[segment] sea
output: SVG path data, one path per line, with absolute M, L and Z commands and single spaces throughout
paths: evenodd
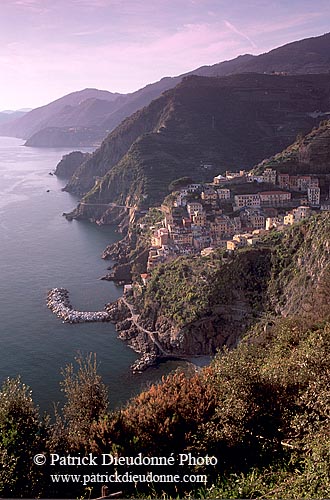
M 67 364 L 74 363 L 76 356 L 96 353 L 99 371 L 109 391 L 110 407 L 116 408 L 126 404 L 128 400 L 173 370 L 183 366 L 181 361 L 169 361 L 140 374 L 132 374 L 129 367 L 137 358 L 137 354 L 118 338 L 113 323 L 63 324 L 46 306 L 47 293 L 50 288 L 63 287 L 69 289 L 72 307 L 82 310 L 102 310 L 105 304 L 115 300 L 122 294 L 122 288 L 99 278 L 106 273 L 111 261 L 102 261 L 101 254 L 107 245 L 116 241 L 121 237 L 113 226 L 100 227 L 87 221 L 67 221 L 63 214 L 72 210 L 79 201 L 76 197 L 63 191 L 64 181 L 51 174 L 64 154 L 69 153 L 72 149 L 54 148 L 33 148 L 24 146 L 24 141 L 16 138 L 0 137 L 0 386 L 7 377 L 18 377 L 31 388 L 33 399 L 42 411 L 52 412 L 55 403 L 63 406 L 64 396 L 61 390 L 62 371 Z

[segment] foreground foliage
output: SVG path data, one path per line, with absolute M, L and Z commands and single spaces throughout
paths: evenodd
M 153 468 L 148 465 L 69 467 L 36 467 L 33 462 L 34 454 L 87 455 L 112 454 L 116 457 L 134 457 L 141 453 L 144 457 L 177 456 L 181 453 L 190 453 L 194 456 L 216 456 L 218 463 L 209 466 L 188 464 L 179 467 L 157 466 L 157 474 L 207 474 L 207 484 L 179 483 L 142 483 L 108 484 L 110 492 L 122 489 L 124 497 L 132 496 L 174 498 L 327 498 L 330 493 L 330 455 L 329 451 L 330 425 L 330 309 L 329 298 L 330 281 L 329 264 L 329 217 L 322 217 L 307 222 L 280 235 L 271 235 L 262 248 L 243 255 L 242 266 L 234 272 L 256 277 L 252 269 L 258 269 L 258 256 L 262 256 L 260 274 L 268 279 L 267 286 L 259 289 L 261 294 L 266 292 L 268 304 L 278 304 L 277 297 L 285 297 L 277 315 L 261 317 L 235 349 L 222 348 L 210 366 L 188 376 L 182 373 L 174 373 L 130 401 L 125 408 L 110 413 L 107 408 L 107 392 L 97 372 L 96 360 L 92 355 L 63 370 L 63 390 L 68 402 L 57 413 L 55 420 L 41 419 L 33 403 L 29 389 L 18 379 L 5 381 L 0 392 L 0 495 L 8 497 L 99 497 L 101 484 L 88 484 L 89 494 L 82 484 L 51 482 L 49 474 L 83 474 L 120 472 L 147 473 Z M 212 277 L 214 284 L 222 274 L 213 267 L 211 258 L 204 272 Z M 193 279 L 182 260 L 171 266 L 188 275 L 189 286 Z M 257 295 L 253 287 L 246 289 L 252 304 Z M 280 311 L 300 313 L 281 317 Z M 265 275 L 265 268 L 270 262 L 272 271 Z M 177 298 L 185 301 L 182 289 Z
M 0 488 L 1 496 L 13 497 L 22 496 L 30 496 L 36 494 L 42 487 L 44 480 L 38 468 L 33 462 L 33 455 L 44 451 L 47 439 L 47 421 L 40 420 L 38 411 L 34 405 L 29 388 L 21 382 L 20 378 L 6 379 L 0 391 Z
M 167 456 L 190 452 L 195 456 L 215 455 L 218 459 L 217 466 L 198 467 L 190 466 L 181 467 L 180 473 L 205 473 L 209 477 L 206 486 L 159 484 L 153 485 L 153 495 L 188 496 L 208 498 L 325 498 L 330 492 L 329 420 L 330 404 L 330 323 L 309 324 L 293 318 L 277 321 L 266 335 L 256 333 L 232 351 L 224 350 L 217 355 L 212 365 L 189 377 L 181 373 L 170 375 L 131 401 L 124 409 L 111 413 L 82 414 L 76 405 L 76 423 L 83 431 L 84 423 L 89 425 L 88 433 L 81 433 L 72 440 L 72 423 L 74 406 L 69 393 L 69 401 L 63 410 L 65 416 L 69 405 L 72 411 L 69 418 L 51 425 L 41 423 L 26 387 L 18 380 L 5 382 L 0 394 L 1 460 L 3 471 L 0 475 L 1 494 L 9 497 L 42 494 L 55 497 L 85 495 L 82 486 L 49 483 L 49 468 L 35 468 L 31 457 L 37 453 L 92 453 L 97 456 L 103 453 L 111 453 L 117 456 Z M 122 485 L 125 496 L 136 495 L 148 496 L 149 485 Z M 129 466 L 131 473 L 146 473 L 151 467 Z M 75 473 L 76 468 L 62 468 L 61 473 Z M 157 473 L 169 473 L 169 469 L 157 467 Z M 92 410 L 94 402 L 80 401 Z M 93 485 L 93 496 L 98 496 L 99 489 Z M 61 430 L 62 442 L 57 439 Z M 128 469 L 117 467 L 119 472 Z M 106 471 L 115 470 L 110 465 Z M 74 400 L 79 393 L 75 389 Z M 84 472 L 90 474 L 88 467 Z

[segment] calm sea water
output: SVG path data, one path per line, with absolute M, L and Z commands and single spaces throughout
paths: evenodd
M 120 238 L 113 227 L 100 228 L 87 222 L 67 221 L 61 214 L 73 209 L 78 199 L 60 190 L 65 183 L 49 173 L 69 150 L 55 149 L 25 148 L 21 139 L 0 137 L 0 367 L 0 384 L 7 377 L 21 376 L 22 380 L 32 388 L 34 400 L 43 409 L 50 410 L 53 402 L 63 400 L 60 389 L 61 369 L 79 353 L 96 352 L 99 363 L 99 371 L 108 387 L 111 406 L 115 407 L 123 403 L 147 384 L 156 380 L 179 365 L 175 362 L 169 362 L 139 375 L 131 375 L 129 368 L 137 356 L 134 352 L 118 339 L 113 325 L 100 323 L 71 325 L 62 323 L 46 308 L 46 296 L 49 289 L 56 286 L 69 289 L 73 306 L 84 311 L 102 309 L 105 303 L 115 300 L 122 291 L 112 283 L 97 280 L 104 274 L 109 263 L 99 258 L 106 245 Z

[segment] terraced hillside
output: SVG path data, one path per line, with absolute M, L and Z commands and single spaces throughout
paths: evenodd
M 116 203 L 138 207 L 148 207 L 161 202 L 168 192 L 168 186 L 174 179 L 187 175 L 196 180 L 207 180 L 229 168 L 242 167 L 250 168 L 262 159 L 269 156 L 293 143 L 298 135 L 308 133 L 320 120 L 320 113 L 329 112 L 330 77 L 326 75 L 286 76 L 246 74 L 220 78 L 190 77 L 154 101 L 147 107 L 131 116 L 112 132 L 93 155 L 77 169 L 66 187 L 68 191 L 86 195 L 83 200 L 89 208 L 87 213 L 82 204 L 75 213 L 76 217 L 101 218 L 104 213 L 96 208 L 99 204 Z M 90 208 L 91 204 L 95 204 L 95 213 Z

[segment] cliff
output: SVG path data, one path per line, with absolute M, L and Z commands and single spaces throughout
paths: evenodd
M 61 160 L 56 167 L 54 174 L 60 178 L 69 179 L 73 174 L 76 169 L 85 161 L 90 157 L 90 153 L 83 153 L 79 151 L 75 151 L 63 156 Z
M 324 175 L 330 174 L 330 120 L 325 119 L 330 116 L 330 112 L 326 113 L 317 112 L 313 114 L 324 120 L 316 127 L 304 137 L 300 137 L 292 144 L 283 151 L 269 158 L 264 160 L 253 169 L 255 173 L 263 172 L 265 168 L 271 168 L 281 172 L 293 174 L 303 174 L 308 173 Z
M 94 153 L 90 159 L 77 169 L 74 176 L 69 182 L 66 188 L 68 191 L 80 194 L 88 192 L 94 185 L 96 177 L 102 177 L 114 166 L 121 160 L 135 141 L 141 136 L 155 129 L 161 120 L 163 112 L 166 107 L 166 98 L 163 96 L 149 104 L 148 108 L 144 108 L 122 122 L 102 143 L 100 147 Z
M 95 127 L 83 127 L 78 126 L 74 127 L 70 127 L 66 128 L 62 127 L 46 127 L 32 135 L 26 142 L 24 146 L 37 147 L 69 147 L 98 146 L 101 142 L 102 138 L 104 134 L 100 132 L 100 129 Z
M 262 159 L 286 147 L 295 140 L 298 134 L 305 134 L 321 121 L 317 110 L 324 114 L 329 111 L 330 81 L 327 75 L 286 76 L 245 74 L 219 78 L 189 77 L 172 90 L 165 93 L 147 107 L 128 118 L 104 140 L 101 146 L 90 159 L 79 167 L 66 187 L 68 191 L 80 194 L 87 193 L 83 200 L 85 204 L 98 206 L 109 203 L 145 208 L 161 202 L 168 192 L 169 183 L 178 177 L 189 176 L 198 181 L 208 180 L 230 166 L 250 168 Z M 85 217 L 83 205 L 78 207 L 75 216 Z
M 181 257 L 166 265 L 162 265 L 155 269 L 141 297 L 136 303 L 139 309 L 141 324 L 152 331 L 157 332 L 157 339 L 165 350 L 174 354 L 210 354 L 223 345 L 235 346 L 242 336 L 253 325 L 267 325 L 273 318 L 281 316 L 286 317 L 297 315 L 306 320 L 321 320 L 330 314 L 330 305 L 328 291 L 330 280 L 330 213 L 312 217 L 282 232 L 269 233 L 258 247 L 241 250 L 226 259 L 221 252 L 208 257 Z

